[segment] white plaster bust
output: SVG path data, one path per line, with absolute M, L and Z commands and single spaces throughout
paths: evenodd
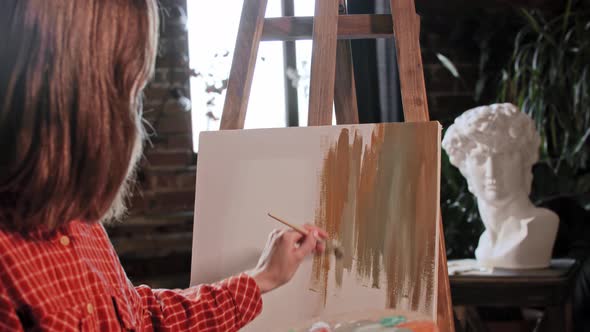
M 549 265 L 558 227 L 559 219 L 555 213 L 547 209 L 535 207 L 529 199 L 532 182 L 532 166 L 538 159 L 538 151 L 540 140 L 532 119 L 512 104 L 494 104 L 468 110 L 456 119 L 446 132 L 442 145 L 449 156 L 451 163 L 458 168 L 467 181 L 469 189 L 477 198 L 478 207 L 485 229 L 480 238 L 475 254 L 478 264 L 487 267 L 494 267 L 520 269 L 545 267 Z

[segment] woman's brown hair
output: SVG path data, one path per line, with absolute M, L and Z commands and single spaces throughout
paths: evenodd
M 24 232 L 40 229 L 52 230 L 72 220 L 98 221 L 107 214 L 128 176 L 133 152 L 142 133 L 140 124 L 141 112 L 140 94 L 152 74 L 156 50 L 158 22 L 156 0 L 3 0 L 0 3 L 0 226 L 17 231 Z

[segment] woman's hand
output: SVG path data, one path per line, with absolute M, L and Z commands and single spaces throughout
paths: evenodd
M 322 253 L 325 249 L 325 245 L 322 241 L 328 238 L 328 234 L 324 231 L 315 226 L 309 225 L 305 225 L 305 229 L 308 230 L 308 235 L 303 235 L 298 232 L 291 230 L 274 230 L 269 236 L 266 246 L 263 251 L 257 266 L 252 273 L 253 277 L 260 289 L 261 293 L 265 293 L 283 285 L 289 281 L 293 276 L 304 258 L 310 254 L 315 252 Z

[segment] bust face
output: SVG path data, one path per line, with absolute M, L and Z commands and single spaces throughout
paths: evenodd
M 523 163 L 520 153 L 514 151 L 494 152 L 479 144 L 476 148 L 472 150 L 466 158 L 463 172 L 470 186 L 470 190 L 477 196 L 478 200 L 482 200 L 486 203 L 492 205 L 502 205 L 509 202 L 522 193 L 526 191 L 524 187 L 524 180 Z

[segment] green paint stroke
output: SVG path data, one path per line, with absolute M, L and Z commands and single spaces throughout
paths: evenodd
M 403 316 L 390 316 L 392 317 L 388 317 L 382 318 L 380 322 L 381 326 L 386 327 L 393 327 L 399 324 L 406 322 L 406 318 Z

